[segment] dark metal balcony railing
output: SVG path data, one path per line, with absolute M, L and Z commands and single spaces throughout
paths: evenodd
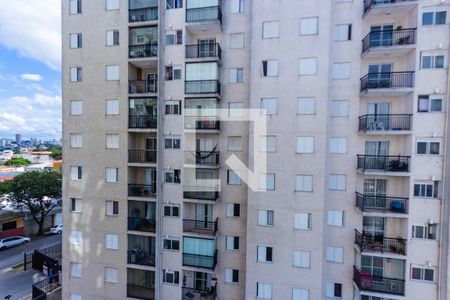
M 187 59 L 198 58 L 216 58 L 221 59 L 221 48 L 219 44 L 217 43 L 210 43 L 208 44 L 186 45 L 186 51 L 185 56 Z
M 154 40 L 151 44 L 143 45 L 129 45 L 129 58 L 137 58 L 152 57 L 156 57 L 158 53 L 158 43 Z
M 220 121 L 218 117 L 214 116 L 186 116 L 185 119 L 185 129 L 207 130 L 220 130 Z
M 356 285 L 362 290 L 384 293 L 391 294 L 400 295 L 404 295 L 405 289 L 405 280 L 389 278 L 378 276 L 374 276 L 369 273 L 361 272 L 354 266 L 353 269 L 353 279 Z
M 144 252 L 143 250 L 139 249 L 134 249 L 132 250 L 128 250 L 128 258 L 127 262 L 130 264 L 144 265 L 147 266 L 155 266 L 155 254 L 153 253 Z
M 155 232 L 156 228 L 156 223 L 155 219 L 148 219 L 136 217 L 128 217 L 128 230 L 138 231 L 149 232 Z
M 211 166 L 218 165 L 219 163 L 219 152 L 217 151 L 188 151 L 186 152 L 185 153 L 185 160 L 186 164 L 195 164 L 200 165 Z
M 186 21 L 187 23 L 198 22 L 208 22 L 217 21 L 222 22 L 222 13 L 220 7 L 221 6 L 212 6 L 210 7 L 206 7 L 194 8 L 186 9 Z
M 157 93 L 158 80 L 130 80 L 129 83 L 129 93 L 132 94 L 142 94 Z
M 388 156 L 366 155 L 357 155 L 357 168 L 363 170 L 375 170 L 387 172 L 409 172 L 409 162 L 410 156 Z
M 129 155 L 129 160 L 127 160 L 131 163 L 156 163 L 157 157 L 157 151 L 155 150 L 130 150 L 128 151 Z
M 194 220 L 187 219 L 183 219 L 183 232 L 191 233 L 204 234 L 211 235 L 215 235 L 217 231 L 218 225 L 218 217 L 214 222 L 210 221 Z
M 146 7 L 148 8 L 130 9 L 129 12 L 129 21 L 130 23 L 135 22 L 154 21 L 158 20 L 158 7 Z
M 361 251 L 368 251 L 386 253 L 393 253 L 402 255 L 406 255 L 406 239 L 400 238 L 389 238 L 382 235 L 370 235 L 362 234 L 357 230 L 355 228 L 355 244 L 358 245 Z
M 356 207 L 363 211 L 391 212 L 396 213 L 402 213 L 407 214 L 407 204 L 408 198 L 404 198 L 383 196 L 366 195 L 356 192 Z
M 394 4 L 408 2 L 415 2 L 418 0 L 364 0 L 364 13 L 365 13 L 371 8 L 378 5 L 389 4 Z
M 369 89 L 394 88 L 406 88 L 414 86 L 414 71 L 409 71 L 407 72 L 388 72 L 374 73 L 370 73 L 366 75 L 360 79 L 361 85 L 361 91 Z
M 127 284 L 127 297 L 139 299 L 150 300 L 154 300 L 155 298 L 155 289 L 153 288 L 137 285 Z
M 217 263 L 217 250 L 216 250 L 213 256 L 198 255 L 194 254 L 183 253 L 183 257 L 182 259 L 183 263 L 183 266 L 187 266 L 201 268 L 209 269 L 214 270 Z
M 182 289 L 182 299 L 185 300 L 215 300 L 216 298 L 216 291 L 217 283 L 213 286 L 209 287 L 205 290 L 196 288 L 187 287 L 183 286 Z
M 185 191 L 183 193 L 183 197 L 187 199 L 207 200 L 216 201 L 219 197 L 219 191 L 206 191 L 204 187 L 192 187 L 188 188 L 193 190 Z M 193 189 L 197 188 L 200 190 L 195 190 Z
M 416 43 L 416 28 L 412 28 L 410 29 L 384 30 L 380 31 L 371 31 L 362 41 L 363 45 L 362 52 L 365 52 L 371 48 L 382 47 L 389 47 L 405 45 L 411 45 Z
M 194 81 L 185 81 L 185 94 L 220 94 L 221 90 L 221 85 L 219 80 L 196 80 Z
M 155 197 L 156 195 L 156 182 L 150 185 L 138 184 L 128 184 L 128 196 L 133 197 Z
M 359 117 L 359 131 L 400 131 L 411 130 L 411 124 L 412 114 L 368 114 Z
M 145 129 L 156 129 L 157 127 L 157 116 L 155 115 L 129 115 L 129 128 L 135 128 L 140 129 L 138 128 Z

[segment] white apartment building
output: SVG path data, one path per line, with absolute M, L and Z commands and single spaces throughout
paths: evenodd
M 182 300 L 247 299 L 304 300 L 326 299 L 365 300 L 448 300 L 449 179 L 447 102 L 449 86 L 450 1 L 442 0 L 63 0 L 63 142 L 64 168 L 63 299 L 135 299 Z M 267 131 L 263 136 L 244 118 L 246 109 L 257 110 L 266 120 Z M 256 190 L 245 184 L 249 171 L 229 167 L 228 159 L 233 156 L 248 166 L 259 185 Z M 256 171 L 261 152 L 266 156 L 267 169 L 263 172 Z

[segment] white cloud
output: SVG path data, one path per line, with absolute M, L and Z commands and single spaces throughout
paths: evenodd
M 26 73 L 25 74 L 21 74 L 21 78 L 24 80 L 35 81 L 40 81 L 44 78 L 40 75 L 38 74 L 34 74 Z
M 59 70 L 61 62 L 61 0 L 18 0 L 8 1 L 4 0 L 0 2 L 0 43 L 8 48 L 16 49 L 20 55 L 34 59 L 43 62 L 52 69 Z

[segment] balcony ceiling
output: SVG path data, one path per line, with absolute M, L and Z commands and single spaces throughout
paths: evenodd
M 399 17 L 410 12 L 413 8 L 417 6 L 417 1 L 412 1 L 410 2 L 404 2 L 389 4 L 378 4 L 370 8 L 367 12 L 364 17 L 365 19 L 384 18 L 394 18 Z
M 130 64 L 138 68 L 144 69 L 153 68 L 157 68 L 158 64 L 158 61 L 153 58 L 151 59 L 153 60 L 142 58 L 138 58 L 140 59 L 130 59 Z

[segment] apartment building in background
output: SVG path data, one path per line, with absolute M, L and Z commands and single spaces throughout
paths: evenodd
M 327 299 L 380 300 L 415 300 L 448 299 L 448 268 L 449 208 L 448 121 L 450 2 L 443 0 L 98 0 L 63 0 L 63 142 L 64 166 L 63 298 L 72 300 L 101 299 L 220 299 L 247 299 L 306 300 Z M 267 156 L 267 171 L 253 174 L 259 186 L 255 189 L 245 185 L 246 168 L 231 168 L 226 161 L 233 155 L 254 171 L 259 152 Z M 267 133 L 261 136 L 244 116 L 247 109 L 259 110 L 266 119 Z

